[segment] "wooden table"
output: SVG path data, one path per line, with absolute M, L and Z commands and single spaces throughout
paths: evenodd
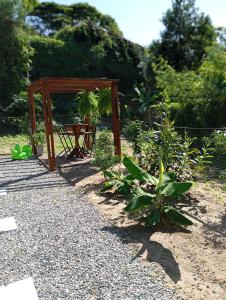
M 64 126 L 67 132 L 70 136 L 74 136 L 75 140 L 75 144 L 74 148 L 71 153 L 70 156 L 71 157 L 81 158 L 84 159 L 87 153 L 84 146 L 86 146 L 87 150 L 89 147 L 90 140 L 89 136 L 94 133 L 90 131 L 88 131 L 89 127 L 89 125 L 87 124 L 64 124 Z M 79 143 L 79 139 L 82 135 L 83 137 L 83 147 L 81 147 Z

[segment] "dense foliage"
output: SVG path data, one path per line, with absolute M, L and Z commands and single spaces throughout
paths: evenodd
M 176 72 L 173 68 L 164 62 L 156 66 L 155 67 L 157 86 L 159 90 L 158 99 L 166 101 L 177 124 L 194 127 L 221 127 L 225 125 L 226 115 L 226 51 L 220 46 L 214 46 L 209 48 L 207 56 L 199 68 L 195 71 Z
M 86 24 L 104 29 L 118 35 L 122 35 L 122 34 L 117 24 L 113 18 L 108 15 L 104 15 L 98 11 L 95 7 L 91 6 L 87 3 L 78 3 L 70 5 L 62 5 L 52 2 L 43 2 L 38 5 L 35 8 L 28 16 L 29 22 L 35 30 L 41 34 L 48 35 L 53 35 L 62 28 L 66 26 L 70 26 L 72 27 L 80 25 L 81 22 Z
M 36 0 L 0 0 L 0 36 L 2 43 L 0 51 L 0 107 L 1 115 L 9 115 L 24 116 L 27 107 L 24 100 L 22 106 L 17 109 L 21 93 L 27 87 L 28 79 L 32 81 L 44 76 L 63 77 L 103 77 L 120 79 L 119 88 L 121 95 L 121 114 L 130 118 L 134 116 L 144 119 L 145 114 L 152 117 L 159 114 L 158 107 L 164 103 L 171 112 L 171 119 L 175 119 L 175 124 L 196 127 L 223 127 L 226 123 L 226 91 L 225 87 L 226 77 L 226 47 L 225 28 L 214 28 L 209 17 L 199 12 L 195 4 L 195 0 L 172 0 L 172 7 L 167 10 L 162 19 L 164 27 L 159 40 L 154 42 L 146 49 L 125 39 L 116 22 L 113 18 L 100 12 L 94 7 L 86 3 L 78 3 L 71 5 L 62 5 L 51 2 L 44 2 L 40 3 Z M 74 95 L 58 95 L 53 97 L 54 115 L 66 115 L 74 116 L 78 110 Z M 111 106 L 103 108 L 110 113 Z M 106 92 L 102 92 L 102 100 L 106 96 Z
M 189 69 L 195 69 L 200 66 L 200 64 L 206 52 L 206 48 L 212 45 L 213 41 L 215 41 L 216 36 L 214 28 L 209 17 L 203 14 L 198 12 L 198 10 L 195 6 L 195 0 L 172 0 L 172 8 L 167 10 L 162 19 L 165 28 L 161 35 L 161 40 L 153 43 L 151 49 L 157 56 L 160 55 L 173 67 L 178 71 Z
M 23 4 L 20 0 L 0 0 L 0 39 L 1 43 L 0 52 L 0 113 L 2 116 L 9 105 L 10 105 L 13 100 L 13 96 L 23 90 L 26 85 L 28 78 L 28 73 L 30 69 L 30 58 L 32 53 L 27 36 L 24 30 L 24 14 L 25 12 Z
M 141 124 L 134 121 L 128 122 L 125 127 L 124 131 L 129 141 L 131 141 L 134 152 L 134 155 L 142 167 L 149 172 L 156 173 L 158 172 L 159 162 L 159 154 L 161 151 L 161 158 L 167 172 L 174 172 L 178 179 L 188 178 L 192 179 L 193 175 L 196 171 L 203 171 L 206 166 L 211 163 L 212 153 L 213 150 L 211 141 L 207 139 L 200 141 L 201 148 L 195 148 L 194 145 L 196 139 L 190 137 L 186 134 L 183 136 L 176 131 L 172 122 L 170 122 L 168 118 L 164 118 L 161 126 L 156 129 L 143 129 Z M 134 136 L 135 129 L 138 128 Z

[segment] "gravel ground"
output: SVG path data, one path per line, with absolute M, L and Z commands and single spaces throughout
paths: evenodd
M 40 299 L 50 300 L 71 299 L 97 299 L 101 300 L 116 299 L 149 299 L 176 299 L 174 292 L 163 287 L 160 282 L 150 276 L 151 269 L 142 265 L 139 259 L 132 259 L 128 246 L 122 242 L 116 229 L 98 213 L 96 209 L 87 202 L 84 196 L 79 195 L 77 191 L 55 172 L 49 173 L 35 158 L 28 161 L 13 161 L 8 157 L 0 157 L 0 188 L 6 188 L 9 194 L 0 197 L 0 218 L 14 216 L 18 226 L 18 230 L 0 234 L 0 286 L 32 276 Z

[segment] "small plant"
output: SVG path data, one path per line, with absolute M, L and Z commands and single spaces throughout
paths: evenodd
M 112 132 L 108 130 L 103 130 L 98 133 L 98 135 L 97 139 L 93 148 L 93 158 L 91 162 L 92 165 L 98 168 L 102 171 L 105 171 L 120 161 L 120 158 L 114 155 L 114 143 L 113 139 Z
M 164 173 L 164 169 L 163 165 L 162 160 L 160 160 L 159 169 L 159 178 L 152 176 L 146 172 L 126 156 L 123 161 L 123 162 L 129 172 L 134 178 L 143 182 L 151 185 L 151 193 L 147 190 L 140 187 L 133 190 L 133 196 L 131 201 L 127 205 L 125 210 L 130 213 L 133 212 L 143 212 L 145 217 L 145 222 L 146 226 L 152 226 L 156 225 L 161 222 L 164 224 L 176 224 L 188 226 L 194 224 L 180 212 L 172 205 L 175 201 L 177 199 L 190 189 L 192 183 L 188 182 L 180 182 L 176 181 L 176 173 Z
M 104 186 L 101 191 L 101 192 L 105 192 L 112 189 L 117 193 L 124 196 L 128 198 L 130 198 L 131 194 L 131 190 L 133 185 L 135 184 L 134 179 L 131 175 L 125 175 L 121 172 L 115 172 L 107 170 L 105 171 L 104 172 L 104 176 L 109 179 L 108 180 L 104 182 Z
M 212 135 L 213 144 L 216 153 L 222 155 L 226 155 L 226 130 L 224 131 L 216 130 Z
M 105 175 L 110 179 L 104 184 L 103 192 L 114 188 L 119 193 L 126 197 L 128 201 L 128 203 L 125 209 L 128 213 L 140 213 L 145 219 L 145 226 L 154 226 L 159 223 L 168 224 L 166 225 L 175 224 L 183 225 L 186 226 L 194 224 L 174 207 L 175 200 L 182 196 L 185 192 L 189 190 L 192 184 L 191 182 L 177 182 L 175 173 L 164 173 L 164 167 L 161 159 L 159 165 L 159 177 L 157 178 L 151 175 L 141 168 L 133 161 L 129 157 L 124 157 L 123 162 L 129 174 L 124 176 L 111 172 L 105 172 Z
M 103 89 L 99 89 L 97 94 L 98 98 L 98 110 L 101 115 L 105 114 L 108 115 L 112 112 L 112 105 L 111 90 L 110 88 L 107 88 Z
M 211 159 L 214 157 L 211 153 L 214 153 L 215 149 L 212 146 L 212 141 L 208 138 L 204 137 L 206 138 L 203 138 L 203 145 L 201 150 L 199 150 L 196 156 L 193 160 L 194 166 L 194 171 L 200 171 L 198 172 L 204 171 L 207 165 L 212 163 Z
M 79 115 L 83 118 L 87 118 L 85 117 L 91 118 L 98 114 L 98 103 L 97 96 L 94 92 L 90 91 L 82 90 L 77 94 L 76 99 L 78 99 L 79 103 L 78 107 L 79 113 Z
M 211 163 L 212 153 L 211 143 L 207 140 L 203 140 L 203 146 L 201 149 L 195 148 L 193 146 L 195 139 L 190 137 L 185 133 L 184 138 L 175 130 L 173 122 L 170 122 L 168 118 L 165 118 L 162 125 L 159 130 L 150 129 L 146 131 L 140 129 L 140 133 L 136 139 L 136 146 L 139 151 L 139 154 L 137 150 L 136 156 L 141 166 L 149 172 L 158 174 L 159 166 L 159 152 L 161 148 L 162 159 L 166 172 L 175 172 L 178 179 L 182 180 L 191 178 L 196 171 L 203 171 L 207 165 Z
M 134 153 L 135 154 L 140 153 L 140 147 L 139 143 L 138 138 L 142 132 L 142 128 L 143 122 L 138 120 L 134 121 L 130 121 L 125 125 L 123 129 L 123 133 L 128 141 L 131 142 Z
M 34 132 L 34 133 L 30 135 L 30 139 L 32 143 L 33 143 L 37 146 L 38 145 L 44 145 L 45 143 L 45 133 L 41 131 L 37 132 Z

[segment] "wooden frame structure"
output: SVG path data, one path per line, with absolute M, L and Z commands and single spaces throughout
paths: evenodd
M 117 84 L 119 80 L 101 79 L 79 78 L 55 78 L 43 77 L 32 83 L 28 88 L 28 99 L 30 116 L 30 120 L 31 130 L 33 134 L 36 130 L 36 118 L 34 100 L 34 94 L 41 94 L 43 99 L 43 107 L 44 119 L 48 156 L 49 170 L 52 171 L 56 170 L 56 160 L 54 146 L 53 126 L 52 121 L 52 113 L 51 94 L 58 93 L 73 93 L 77 92 L 81 90 L 86 90 L 91 91 L 96 89 L 107 88 L 111 88 L 112 102 L 112 124 L 113 130 L 115 151 L 115 155 L 121 156 L 120 128 L 119 104 L 118 97 L 118 88 Z M 33 144 L 33 150 L 35 155 L 36 151 L 35 146 Z

